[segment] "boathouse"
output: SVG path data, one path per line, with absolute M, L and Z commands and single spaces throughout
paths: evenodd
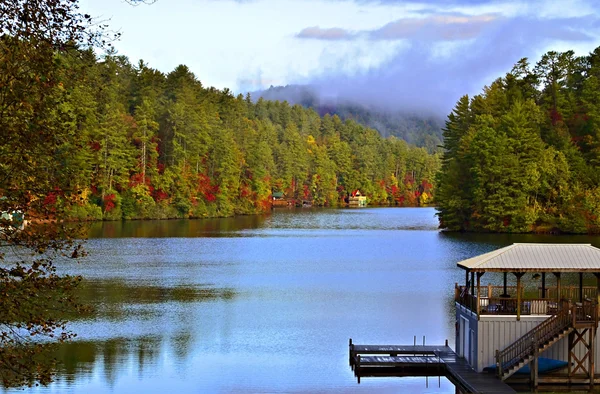
M 284 193 L 280 191 L 276 191 L 278 192 L 272 192 L 272 207 L 287 207 L 291 204 L 290 203 L 285 197 Z
M 366 207 L 367 203 L 367 201 L 366 197 L 361 194 L 359 190 L 356 190 L 351 193 L 351 195 L 348 200 L 348 203 L 350 207 Z
M 465 270 L 464 285 L 455 285 L 456 325 L 456 353 L 465 359 L 479 373 L 492 368 L 500 379 L 505 380 L 510 378 L 524 366 L 529 365 L 531 383 L 580 383 L 593 385 L 600 373 L 600 343 L 596 339 L 600 293 L 600 249 L 587 244 L 514 244 L 497 250 L 459 262 L 457 266 Z M 540 360 L 557 360 L 566 362 L 565 368 L 550 375 L 539 376 Z M 486 285 L 481 280 L 489 280 Z

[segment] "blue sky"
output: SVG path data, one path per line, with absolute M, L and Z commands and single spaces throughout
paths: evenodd
M 133 62 L 143 59 L 152 67 L 168 73 L 179 64 L 186 64 L 206 86 L 228 87 L 237 92 L 251 91 L 275 85 L 302 83 L 314 85 L 326 98 L 349 98 L 369 104 L 385 105 L 393 109 L 448 111 L 462 94 L 478 93 L 484 86 L 505 73 L 522 57 L 528 57 L 534 63 L 547 50 L 562 51 L 572 49 L 579 55 L 585 55 L 600 45 L 600 9 L 595 0 L 530 1 L 444 0 L 403 1 L 397 0 L 159 0 L 152 4 L 133 7 L 122 0 L 81 0 L 81 10 L 101 19 L 109 19 L 110 27 L 123 33 L 115 48 Z

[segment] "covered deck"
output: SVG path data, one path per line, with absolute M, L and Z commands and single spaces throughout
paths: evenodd
M 599 303 L 600 287 L 600 250 L 588 244 L 514 244 L 504 248 L 463 261 L 456 264 L 465 271 L 465 285 L 455 284 L 455 301 L 475 313 L 478 319 L 483 315 L 515 315 L 518 321 L 522 315 L 555 315 L 563 305 L 576 306 L 581 318 L 596 316 L 596 310 Z M 494 284 L 482 284 L 481 280 L 485 273 L 498 273 L 502 275 L 502 285 Z M 561 280 L 565 274 L 574 274 L 578 279 L 578 283 L 563 287 Z M 516 280 L 516 285 L 508 285 L 509 275 Z M 594 286 L 583 286 L 586 281 L 593 282 Z M 547 285 L 551 278 L 553 286 Z

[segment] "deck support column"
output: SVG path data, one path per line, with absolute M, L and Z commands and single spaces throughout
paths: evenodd
M 485 273 L 483 272 L 477 272 L 477 303 L 476 308 L 477 316 L 477 320 L 480 320 L 480 282 L 481 276 Z
M 544 272 L 540 275 L 542 275 L 542 291 L 541 298 L 545 299 L 546 297 L 546 273 Z
M 594 387 L 595 363 L 595 345 L 596 327 L 594 327 L 589 329 L 589 342 L 590 346 L 589 351 L 589 369 L 590 387 Z
M 557 286 L 557 293 L 556 297 L 557 305 L 560 305 L 561 297 L 561 273 L 559 272 L 554 272 L 555 278 L 556 276 Z
M 468 293 L 469 283 L 469 270 L 466 270 L 465 273 L 465 287 Z
M 539 351 L 539 345 L 533 337 L 532 344 L 534 351 L 532 359 L 530 363 L 530 384 L 532 389 L 538 389 L 538 379 L 539 365 L 538 361 Z
M 571 384 L 571 380 L 574 374 L 573 366 L 573 351 L 575 344 L 575 333 L 577 332 L 577 329 L 568 334 L 568 383 Z
M 579 274 L 579 302 L 582 303 L 583 301 L 583 274 L 581 271 Z
M 471 294 L 474 295 L 475 293 L 475 272 L 473 271 L 471 271 Z
M 600 273 L 594 273 L 595 277 L 596 277 L 597 287 L 597 297 L 596 301 L 597 305 L 600 305 Z
M 514 272 L 513 274 L 516 276 L 517 280 L 517 321 L 521 320 L 520 319 L 521 311 L 521 283 L 521 277 L 525 274 L 522 272 Z
M 505 297 L 508 293 L 507 292 L 507 277 L 508 273 L 506 272 L 504 272 L 503 275 L 503 294 Z

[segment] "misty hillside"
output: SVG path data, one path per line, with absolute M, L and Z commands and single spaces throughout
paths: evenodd
M 373 107 L 369 107 L 332 96 L 320 95 L 310 86 L 302 85 L 289 85 L 283 86 L 271 87 L 267 90 L 250 93 L 254 99 L 261 97 L 267 100 L 281 101 L 285 100 L 292 104 L 297 104 L 315 109 L 321 115 L 328 113 L 332 115 L 336 114 L 343 119 L 352 119 L 368 127 L 375 129 L 384 137 L 395 136 L 420 147 L 424 147 L 430 152 L 437 151 L 442 142 L 442 129 L 444 122 L 443 118 L 430 115 L 422 115 Z

